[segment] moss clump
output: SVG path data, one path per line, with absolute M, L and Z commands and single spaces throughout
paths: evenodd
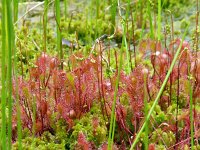
M 176 141 L 174 133 L 171 131 L 164 132 L 166 131 L 164 131 L 160 128 L 157 129 L 152 132 L 152 137 L 151 135 L 150 142 L 153 143 L 154 143 L 159 147 L 164 145 L 168 147 L 171 145 L 174 145 Z
M 106 141 L 107 137 L 107 132 L 106 123 L 104 119 L 103 118 L 103 114 L 102 116 L 101 111 L 97 104 L 95 104 L 91 109 L 91 111 L 83 116 L 80 120 L 76 120 L 75 126 L 73 127 L 73 131 L 71 136 L 70 139 L 72 141 L 70 145 L 70 149 L 74 149 L 74 148 L 77 143 L 77 139 L 79 134 L 82 133 L 86 136 L 87 141 L 88 141 L 94 144 L 96 146 L 94 147 L 99 147 L 102 143 Z
M 52 128 L 42 133 L 42 135 L 38 136 L 31 136 L 31 133 L 29 129 L 25 128 L 22 132 L 22 149 L 26 150 L 33 150 L 37 149 L 46 150 L 58 150 L 56 149 L 62 150 L 66 149 L 69 139 L 69 134 L 66 130 L 66 122 L 62 119 L 56 119 L 57 114 L 55 113 L 51 118 L 50 120 L 52 125 Z M 18 149 L 18 142 L 15 142 L 13 145 L 13 150 Z M 53 124 L 54 122 L 54 126 Z

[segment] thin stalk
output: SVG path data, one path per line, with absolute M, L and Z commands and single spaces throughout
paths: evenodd
M 14 22 L 16 22 L 18 18 L 18 2 L 20 1 L 16 0 L 13 0 L 13 12 Z
M 178 80 L 177 87 L 177 94 L 176 109 L 176 144 L 177 144 L 179 139 L 178 138 L 178 116 L 179 102 L 180 88 L 180 70 L 179 65 L 180 67 L 180 60 L 178 63 L 178 77 L 177 82 Z M 178 149 L 178 147 L 175 147 L 175 149 Z
M 35 136 L 36 128 L 36 98 L 37 97 L 33 96 L 33 126 L 32 130 L 33 138 Z
M 151 12 L 150 1 L 148 0 L 147 5 L 147 7 L 148 11 L 147 9 L 149 19 L 150 27 L 150 38 L 153 39 L 154 39 L 154 32 L 152 20 Z
M 96 0 L 96 26 L 95 33 L 96 31 L 95 36 L 95 40 L 98 36 L 99 38 L 98 30 L 99 26 L 98 25 L 99 14 L 100 6 L 100 0 Z
M 104 95 L 103 80 L 103 61 L 102 63 L 103 58 L 102 45 L 101 41 L 99 44 L 100 50 L 100 59 L 101 57 L 100 62 L 101 66 L 100 64 L 101 68 L 100 66 L 100 75 L 101 89 L 101 94 L 102 98 L 101 98 L 103 101 L 103 103 L 105 111 L 105 112 L 108 120 L 108 113 L 106 107 L 105 96 Z M 104 116 L 104 111 L 103 114 Z
M 8 57 L 7 56 L 8 62 L 8 72 L 7 85 L 8 105 L 8 137 L 8 145 L 7 145 L 9 150 L 12 148 L 12 102 L 13 104 L 12 99 L 12 52 L 14 45 L 13 22 L 12 17 L 11 0 L 7 0 L 6 3 L 7 8 L 6 9 L 7 17 L 6 30 L 7 36 L 6 34 L 7 45 L 8 43 L 7 47 Z
M 193 95 L 192 80 L 190 70 L 190 63 L 188 59 L 188 70 L 189 84 L 189 92 L 190 106 L 190 131 L 191 137 L 190 135 L 191 139 L 190 138 L 191 142 L 190 140 L 191 145 L 191 150 L 195 149 L 194 148 L 194 121 L 193 106 Z
M 132 65 L 132 61 L 131 57 L 132 59 L 130 48 L 130 34 L 126 35 L 128 36 L 128 43 L 127 41 L 128 45 L 127 43 L 128 51 L 129 58 L 126 59 L 129 59 L 130 67 L 129 66 L 130 69 L 128 70 L 132 71 L 133 69 Z M 126 21 L 127 19 L 126 26 L 126 31 L 129 32 L 128 30 L 129 28 L 129 19 L 128 21 L 129 17 L 130 12 L 131 13 L 130 9 L 131 7 L 130 0 L 126 1 L 128 2 L 128 8 L 126 14 Z
M 135 30 L 134 27 L 135 29 L 134 20 L 136 12 L 134 15 L 134 19 L 133 16 L 132 11 L 131 13 L 131 18 L 132 26 L 133 40 L 134 54 L 134 63 L 136 68 L 137 66 L 136 56 L 136 52 L 135 39 Z
M 44 10 L 43 23 L 43 30 L 44 28 L 43 32 L 44 36 L 43 34 L 44 38 L 44 52 L 46 52 L 47 46 L 47 20 L 48 6 L 48 0 L 45 0 L 44 6 Z
M 17 62 L 15 57 L 15 72 L 16 86 L 16 101 L 17 115 L 17 133 L 18 147 L 19 150 L 22 150 L 22 130 L 21 121 L 21 117 L 20 106 L 19 99 L 18 90 L 19 92 L 18 85 L 18 81 L 17 70 L 16 66 Z
M 196 0 L 196 5 L 197 3 L 196 10 L 197 8 L 196 21 L 196 53 L 198 51 L 198 47 L 199 35 L 199 30 L 198 32 L 199 28 L 198 26 L 199 22 L 199 0 Z
M 61 35 L 60 22 L 61 18 L 60 20 L 61 17 L 60 12 L 60 0 L 55 0 L 56 14 L 57 29 L 57 51 L 58 51 L 61 62 L 61 67 L 63 70 L 63 53 L 61 45 L 62 44 L 61 41 Z
M 16 50 L 16 46 L 14 43 L 14 49 L 13 47 L 14 55 L 14 76 L 16 83 L 16 101 L 17 117 L 17 133 L 18 149 L 21 150 L 22 150 L 22 132 L 21 119 L 21 115 L 20 106 L 19 99 L 18 90 L 19 92 L 18 85 L 18 74 L 17 63 Z M 14 22 L 16 22 L 18 18 L 18 0 L 14 0 L 13 3 L 13 10 Z M 15 33 L 14 35 L 14 40 L 12 41 L 16 42 L 15 39 Z
M 157 22 L 158 26 L 157 33 L 158 41 L 162 40 L 161 39 L 161 10 L 162 12 L 161 4 L 161 0 L 158 0 L 158 21 Z
M 114 142 L 114 136 L 116 124 L 116 113 L 115 113 L 113 122 L 113 126 L 112 133 L 111 141 L 112 145 L 111 143 L 111 148 L 112 150 L 112 146 Z
M 120 0 L 118 0 L 118 3 L 119 15 L 122 19 L 121 24 L 123 31 L 123 38 L 126 52 L 127 68 L 126 67 L 127 71 L 128 75 L 129 74 L 131 70 L 129 58 L 130 58 L 129 53 L 128 45 L 126 37 L 126 32 L 127 34 L 126 27 L 126 22 L 128 17 L 129 9 L 128 10 L 126 13 L 126 16 L 125 21 L 122 17 L 120 6 Z M 129 6 L 130 4 L 130 0 L 128 0 Z
M 148 105 L 147 100 L 148 96 L 147 91 L 147 73 L 145 71 L 147 70 L 144 70 L 144 106 L 145 118 L 146 121 L 148 113 L 147 107 L 147 103 Z M 145 150 L 148 150 L 148 136 L 149 130 L 148 132 L 149 128 L 148 130 L 148 125 L 145 127 L 145 137 L 144 141 L 145 145 Z M 149 122 L 147 119 L 147 121 L 147 125 Z
M 111 22 L 113 26 L 111 33 L 113 33 L 115 29 L 114 30 L 116 23 L 116 18 L 115 20 L 116 14 L 117 4 L 117 0 L 111 0 Z
M 68 0 L 64 0 L 64 10 L 65 22 L 67 18 L 67 6 Z
M 120 50 L 120 58 L 119 67 L 117 71 L 118 75 L 117 73 L 117 77 L 115 85 L 114 98 L 112 106 L 111 118 L 110 123 L 109 133 L 108 144 L 108 150 L 111 150 L 112 148 L 113 141 L 114 137 L 115 129 L 116 118 L 115 113 L 116 104 L 118 89 L 120 77 L 120 73 L 122 68 L 123 60 L 123 50 L 124 42 L 125 40 L 122 41 L 122 46 Z
M 2 63 L 1 82 L 2 87 L 1 94 L 1 108 L 2 118 L 1 135 L 1 146 L 2 150 L 6 150 L 7 149 L 6 130 L 6 81 L 5 83 L 6 77 L 6 59 L 6 0 L 2 0 L 2 50 L 1 65 Z
M 140 17 L 139 22 L 139 27 L 140 29 L 145 21 L 143 19 L 143 0 L 139 0 L 139 12 L 140 10 L 139 14 L 140 12 L 139 17 L 140 15 L 139 19 Z
M 155 107 L 159 100 L 162 94 L 164 89 L 165 89 L 165 85 L 167 84 L 169 78 L 175 64 L 181 50 L 182 45 L 183 43 L 183 39 L 184 41 L 188 28 L 189 27 L 187 27 L 182 38 L 182 40 L 175 55 L 173 59 L 172 64 L 171 64 L 166 76 L 157 95 L 153 104 L 149 111 L 145 121 L 142 126 L 135 138 L 135 139 L 132 145 L 131 146 L 130 150 L 133 150 L 137 143 L 144 129 L 148 124 L 147 124 L 151 116 L 152 112 L 153 112 Z
M 171 32 L 172 30 L 171 34 L 172 42 L 174 42 L 174 26 L 172 13 L 170 11 L 170 17 L 171 15 L 170 19 L 171 17 Z M 168 103 L 168 107 L 170 105 L 172 97 L 172 83 L 173 71 L 172 74 L 170 76 L 170 98 Z M 174 56 L 174 45 L 172 48 L 172 56 Z M 170 58 L 170 62 L 171 64 L 171 60 Z
M 131 50 L 130 45 L 131 47 L 130 40 L 130 34 L 127 34 L 128 48 L 129 56 L 130 70 L 131 71 L 133 70 L 132 61 L 132 57 L 131 52 L 130 48 Z M 128 22 L 126 24 L 126 29 L 128 32 L 129 27 Z
M 142 31 L 141 30 L 140 35 L 139 44 L 140 42 L 143 38 L 143 35 L 145 27 L 146 19 L 146 14 L 143 18 Z

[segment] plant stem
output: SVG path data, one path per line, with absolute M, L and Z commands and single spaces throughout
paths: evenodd
M 18 0 L 13 0 L 13 10 L 14 22 L 16 22 L 18 18 Z
M 150 38 L 153 39 L 154 39 L 154 33 L 152 19 L 151 12 L 150 1 L 148 0 L 147 5 L 147 9 L 149 10 L 147 10 L 149 18 L 150 28 Z
M 115 17 L 116 17 L 117 1 L 118 0 L 111 0 L 111 22 L 113 26 L 111 33 L 115 32 L 114 31 L 114 30 L 116 23 Z
M 12 53 L 14 45 L 13 22 L 11 4 L 11 0 L 7 0 L 6 3 L 7 9 L 6 7 L 7 14 L 6 25 L 6 38 L 8 57 L 8 72 L 7 85 L 8 105 L 8 145 L 7 145 L 9 150 L 12 148 L 12 102 L 13 104 L 12 99 Z
M 190 128 L 191 140 L 190 138 L 191 142 L 191 150 L 195 149 L 194 148 L 194 121 L 193 106 L 193 95 L 192 80 L 190 70 L 190 63 L 188 59 L 187 58 L 188 62 L 187 60 L 188 64 L 188 74 L 189 80 L 188 78 L 189 82 L 189 92 L 190 106 L 189 104 L 190 108 Z
M 57 29 L 57 50 L 59 54 L 61 62 L 61 69 L 63 69 L 63 53 L 61 45 L 62 44 L 61 41 L 61 36 L 60 21 L 60 0 L 55 0 L 56 14 Z
M 127 65 L 126 70 L 127 68 L 127 73 L 129 74 L 131 70 L 129 58 L 130 58 L 129 53 L 129 52 L 126 36 L 126 32 L 127 34 L 126 27 L 126 22 L 124 21 L 126 21 L 128 17 L 129 9 L 128 10 L 126 13 L 126 17 L 124 20 L 122 17 L 120 6 L 120 0 L 118 0 L 118 6 L 119 12 L 119 16 L 122 18 L 121 23 L 123 31 L 123 39 L 126 51 L 126 55 Z M 130 0 L 128 0 L 129 6 L 130 4 Z
M 120 73 L 122 68 L 123 60 L 123 50 L 124 42 L 125 40 L 122 41 L 122 46 L 120 50 L 120 60 L 119 64 L 120 63 L 119 65 L 117 77 L 115 85 L 114 98 L 112 106 L 111 118 L 110 123 L 109 135 L 108 142 L 108 150 L 111 150 L 112 149 L 113 139 L 114 139 L 115 125 L 116 118 L 115 113 L 116 104 L 118 89 L 120 77 Z
M 6 0 L 2 0 L 2 31 L 2 53 L 1 62 L 2 66 L 1 81 L 2 88 L 1 93 L 1 108 L 2 118 L 1 135 L 1 146 L 2 150 L 6 150 L 7 149 L 6 142 L 7 144 L 6 135 L 6 81 L 5 83 L 6 77 L 6 59 Z
M 100 4 L 100 0 L 96 0 L 96 24 L 95 35 L 95 39 L 100 36 L 99 35 L 98 28 L 99 30 L 98 22 L 99 16 Z
M 14 45 L 13 49 L 14 53 L 13 52 L 14 56 L 14 76 L 16 84 L 16 101 L 17 117 L 17 133 L 18 149 L 21 150 L 22 150 L 22 133 L 21 118 L 21 113 L 20 109 L 19 96 L 18 91 L 19 93 L 18 82 L 18 78 L 17 63 L 16 50 L 16 46 L 14 43 L 13 47 Z M 18 0 L 14 0 L 13 3 L 13 10 L 14 22 L 16 22 L 18 18 Z M 14 37 L 13 41 L 15 41 L 15 35 L 14 33 Z
M 65 8 L 64 10 L 65 22 L 67 18 L 67 6 L 68 0 L 64 0 L 64 8 Z
M 45 0 L 44 9 L 43 23 L 44 32 L 43 30 L 44 38 L 44 52 L 46 52 L 47 46 L 46 47 L 47 43 L 47 20 L 48 6 L 48 0 Z
M 147 107 L 147 103 L 148 105 L 147 100 L 148 97 L 147 92 L 147 73 L 144 73 L 144 103 L 145 117 L 145 121 L 147 118 L 148 112 Z M 145 141 L 144 139 L 145 145 L 145 150 L 148 150 L 148 134 L 149 130 L 148 132 L 149 128 L 148 130 L 148 125 L 145 127 Z M 147 121 L 147 125 L 149 122 L 147 119 Z
M 161 9 L 162 11 L 161 4 L 161 0 L 158 0 L 158 22 L 157 20 L 158 26 L 157 33 L 158 41 L 162 40 L 161 39 Z

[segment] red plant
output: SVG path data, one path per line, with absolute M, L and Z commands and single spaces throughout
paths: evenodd
M 15 100 L 19 99 L 21 114 L 22 123 L 23 127 L 29 128 L 31 132 L 34 124 L 34 107 L 36 114 L 35 118 L 36 126 L 36 132 L 41 133 L 51 128 L 50 123 L 50 118 L 53 112 L 59 112 L 59 116 L 65 119 L 69 126 L 68 125 L 69 130 L 73 125 L 73 119 L 81 117 L 84 113 L 89 111 L 92 106 L 93 101 L 98 97 L 97 79 L 94 67 L 95 63 L 88 59 L 83 61 L 81 66 L 79 66 L 70 72 L 67 73 L 60 69 L 59 68 L 60 63 L 55 57 L 50 57 L 44 53 L 37 59 L 36 65 L 37 67 L 30 69 L 30 76 L 28 80 L 21 79 L 21 77 L 14 81 L 13 92 L 13 96 Z M 14 112 L 13 129 L 17 128 L 16 127 L 16 106 Z
M 75 148 L 75 150 L 92 150 L 92 144 L 91 146 L 90 142 L 87 141 L 85 135 L 83 133 L 79 133 L 78 138 L 78 142 Z

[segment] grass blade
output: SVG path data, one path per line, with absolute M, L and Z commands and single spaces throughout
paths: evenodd
M 150 1 L 148 0 L 147 5 L 147 10 L 148 8 L 147 12 L 149 17 L 150 31 L 150 38 L 153 39 L 154 39 L 154 33 L 152 19 L 151 12 Z
M 48 0 L 45 0 L 44 7 L 44 13 L 43 20 L 43 24 L 44 32 L 43 30 L 44 38 L 44 52 L 46 52 L 47 48 L 47 44 L 46 46 L 47 42 L 47 19 L 48 15 L 47 17 L 48 11 Z
M 157 24 L 158 22 L 157 36 L 159 42 L 161 39 L 161 22 L 162 24 L 161 19 L 161 10 L 162 12 L 161 4 L 161 0 L 158 0 L 158 19 Z
M 14 45 L 14 41 L 13 26 L 12 14 L 11 3 L 12 5 L 11 0 L 7 0 L 6 3 L 7 9 L 6 7 L 7 12 L 7 16 L 6 31 L 7 35 L 6 36 L 7 43 L 8 59 L 8 77 L 7 81 L 8 103 L 8 135 L 8 149 L 11 149 L 12 147 L 12 102 L 13 104 L 12 99 L 12 53 Z
M 56 14 L 57 29 L 57 50 L 59 54 L 60 58 L 60 60 L 63 60 L 63 54 L 61 44 L 62 44 L 61 41 L 61 34 L 60 23 L 61 19 L 60 10 L 60 0 L 55 0 Z M 61 68 L 63 68 L 63 63 L 61 63 Z
M 5 83 L 6 77 L 6 70 L 5 72 L 6 66 L 6 35 L 6 0 L 2 0 L 2 53 L 1 62 L 2 66 L 1 81 L 2 88 L 1 93 L 1 108 L 2 118 L 1 135 L 1 148 L 2 150 L 6 150 L 7 149 L 6 144 L 7 140 L 6 139 L 6 81 Z

